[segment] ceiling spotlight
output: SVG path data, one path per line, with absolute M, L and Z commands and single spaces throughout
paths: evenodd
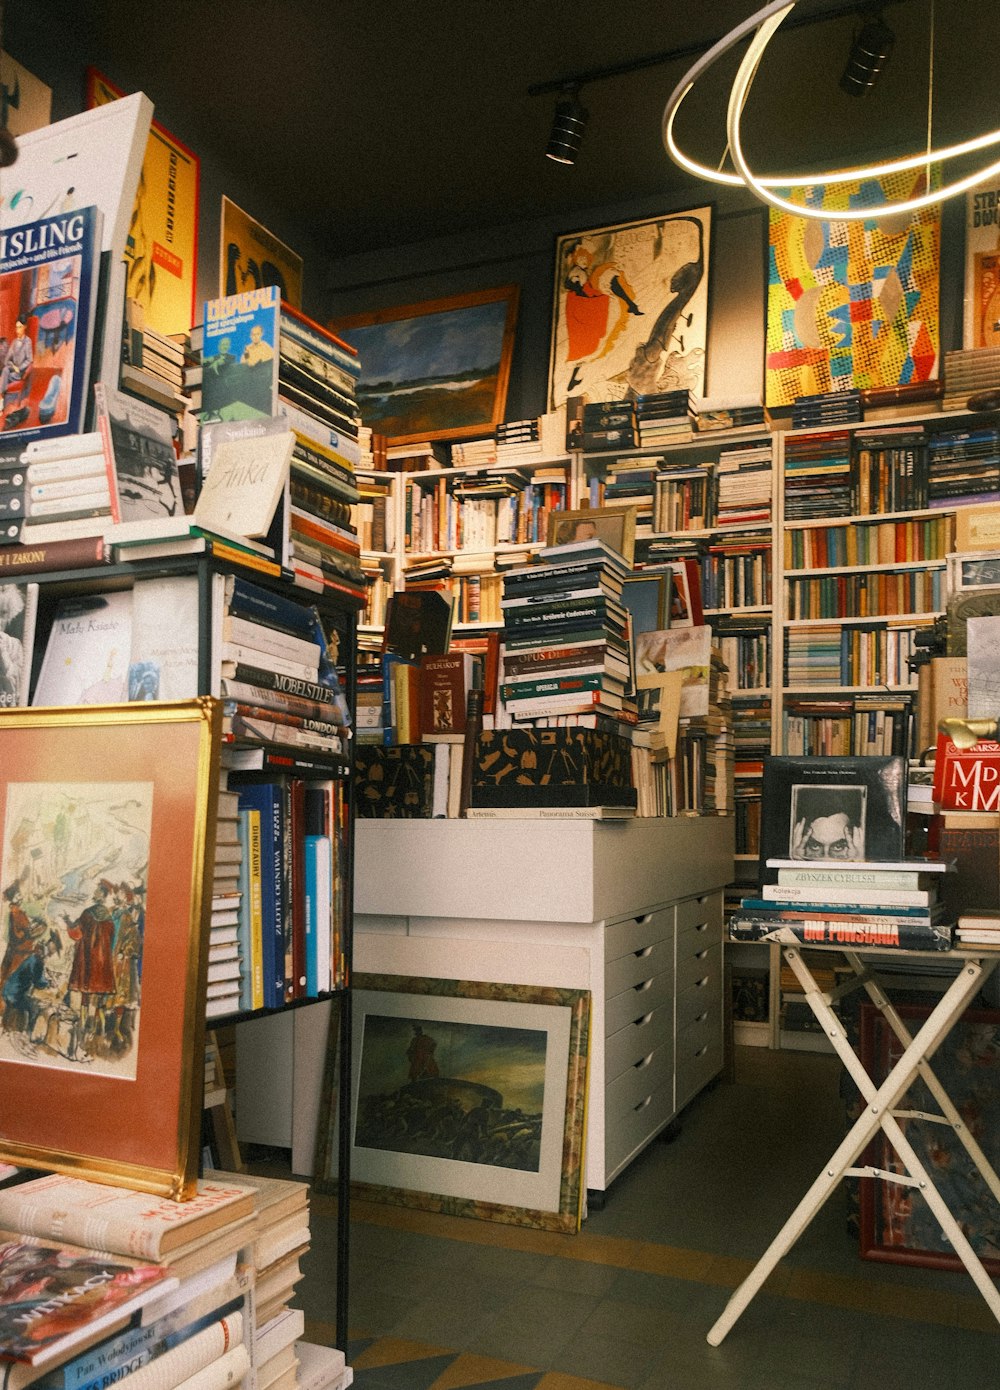
M 579 87 L 575 84 L 566 86 L 556 105 L 551 132 L 545 154 L 554 161 L 570 165 L 575 163 L 589 114 L 579 100 Z
M 855 33 L 849 55 L 839 85 L 846 93 L 861 98 L 870 91 L 877 81 L 887 62 L 895 41 L 895 34 L 878 13 L 865 22 L 860 30 Z

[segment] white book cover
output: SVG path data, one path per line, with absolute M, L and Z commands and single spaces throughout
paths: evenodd
M 219 527 L 250 537 L 261 537 L 267 533 L 289 478 L 289 468 L 296 437 L 290 430 L 279 433 L 221 441 L 215 448 L 210 471 L 206 474 L 193 516 L 195 523 L 209 530 Z
M 125 590 L 63 599 L 58 605 L 32 700 L 33 706 L 102 704 L 124 702 L 127 696 L 128 670 L 131 648 L 132 592 Z
M 133 701 L 193 699 L 198 693 L 198 658 L 199 640 L 197 575 L 161 577 L 135 581 L 132 598 L 132 621 L 128 671 L 128 700 Z
M 38 583 L 20 582 L 0 585 L 0 708 L 28 705 L 28 700 L 37 609 Z
M 967 631 L 968 717 L 973 718 L 994 718 L 1000 715 L 1000 616 L 968 617 Z

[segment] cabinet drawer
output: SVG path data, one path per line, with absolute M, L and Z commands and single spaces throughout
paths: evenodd
M 670 936 L 674 922 L 674 907 L 670 905 L 635 918 L 625 919 L 608 925 L 605 930 L 605 960 L 610 961 L 647 947 Z
M 678 1039 L 684 1029 L 706 1014 L 718 1019 L 720 1015 L 722 994 L 722 984 L 721 973 L 717 972 L 702 976 L 685 990 L 678 994 L 676 1004 L 676 1024 Z
M 723 910 L 722 893 L 714 892 L 700 897 L 684 900 L 676 905 L 678 940 L 685 933 L 696 930 L 704 931 L 705 928 L 714 929 L 721 940 Z
M 652 978 L 646 980 L 606 1001 L 604 1035 L 610 1037 L 626 1026 L 634 1023 L 645 1014 L 669 1004 L 674 995 L 674 973 L 672 968 Z
M 641 1145 L 670 1120 L 674 1113 L 674 1089 L 671 1081 L 645 1096 L 632 1109 L 613 1117 L 606 1115 L 605 1170 L 610 1175 L 633 1155 Z
M 657 976 L 673 969 L 673 939 L 670 937 L 625 955 L 607 964 L 605 970 L 605 996 L 610 998 Z
M 626 1116 L 656 1090 L 673 1081 L 674 1059 L 673 1043 L 670 1039 L 608 1083 L 605 1088 L 605 1127 L 610 1130 L 618 1117 Z
M 676 1079 L 676 1106 L 679 1111 L 686 1104 L 721 1071 L 723 1062 L 723 1050 L 720 1019 L 715 1018 L 713 1028 L 685 1030 L 685 1037 L 678 1040 Z
M 721 977 L 722 948 L 720 944 L 708 944 L 692 943 L 698 948 L 691 951 L 683 957 L 678 957 L 676 969 L 676 987 L 679 994 L 692 985 L 706 977 L 712 978 Z
M 605 1081 L 609 1082 L 623 1072 L 639 1063 L 658 1048 L 671 1043 L 673 1024 L 673 1011 L 668 1001 L 663 1007 L 649 1011 L 608 1037 L 605 1044 Z

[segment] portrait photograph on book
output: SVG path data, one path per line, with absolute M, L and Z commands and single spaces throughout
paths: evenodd
M 575 1232 L 580 1228 L 583 1174 L 582 1157 L 590 994 L 580 990 L 360 973 L 354 979 L 354 1031 L 352 1177 L 357 1197 L 553 1231 Z M 336 1190 L 336 1056 L 327 1058 L 326 1113 L 320 1115 L 315 1183 L 317 1192 Z M 402 1129 L 391 1116 L 409 1116 Z
M 897 861 L 903 857 L 907 781 L 906 762 L 903 757 L 796 757 L 774 755 L 764 758 L 760 865 L 762 882 L 775 880 L 777 871 L 766 863 L 769 859 L 836 862 Z
M 195 1058 L 201 1066 L 216 776 L 220 743 L 220 707 L 205 698 L 187 702 L 0 711 L 0 1161 L 56 1170 L 183 1199 L 193 1194 L 199 1155 L 201 1087 L 195 1084 Z M 126 1095 L 130 1124 L 120 1123 Z

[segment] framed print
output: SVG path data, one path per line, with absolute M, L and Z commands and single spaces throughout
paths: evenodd
M 923 1081 L 918 1078 L 906 1096 L 907 1113 L 898 1119 L 908 1139 L 987 1270 L 995 1279 L 1000 1273 L 1000 1209 L 958 1137 L 948 1125 L 928 1123 L 918 1113 L 941 1114 Z M 933 1055 L 932 1069 L 995 1170 L 1000 1164 L 1000 1011 L 969 1008 Z M 860 1180 L 860 1253 L 865 1259 L 949 1269 L 964 1268 L 945 1239 L 931 1211 L 916 1188 L 865 1178 Z M 900 1057 L 903 1048 L 876 1007 L 867 1003 L 861 1006 L 860 1057 L 876 1084 L 881 1084 Z M 899 1157 L 880 1131 L 861 1162 L 886 1171 L 901 1172 Z M 912 1035 L 928 1016 L 930 1005 L 901 1003 L 896 1007 Z
M 965 350 L 1000 346 L 1000 183 L 985 187 L 974 188 L 967 194 L 966 211 L 963 346 Z
M 195 321 L 200 158 L 154 119 L 150 128 L 125 249 L 127 265 L 127 295 L 141 306 L 144 324 L 163 335 L 187 333 Z M 125 94 L 92 67 L 87 71 L 87 107 L 91 109 L 117 100 Z
M 557 238 L 547 410 L 557 410 L 572 396 L 584 396 L 593 403 L 684 388 L 704 396 L 707 335 L 708 264 L 712 207 L 706 206 L 664 216 L 563 235 Z
M 351 1170 L 357 1196 L 556 1231 L 579 1230 L 583 1187 L 582 1163 L 590 1012 L 589 991 L 448 980 L 361 974 L 354 979 L 353 1116 Z
M 775 755 L 765 757 L 762 788 L 761 881 L 774 881 L 777 871 L 766 861 L 889 862 L 901 860 L 903 852 L 907 778 L 905 757 L 889 756 L 798 757 Z
M 765 361 L 765 404 L 769 407 L 788 406 L 801 395 L 917 384 L 937 376 L 939 360 L 940 209 L 928 206 L 909 216 L 845 222 L 836 220 L 837 209 L 899 200 L 913 194 L 913 172 L 830 186 L 815 185 L 795 192 L 795 198 L 807 205 L 828 208 L 831 220 L 820 222 L 771 208 L 769 222 L 768 296 Z
M 201 698 L 191 702 L 0 710 L 0 1159 L 184 1199 L 194 1194 L 200 1143 L 208 927 L 221 705 Z
M 551 511 L 548 515 L 547 546 L 581 543 L 594 539 L 600 540 L 621 555 L 630 567 L 633 561 L 636 518 L 636 507 L 630 506 Z
M 220 263 L 219 292 L 220 298 L 273 285 L 278 287 L 281 299 L 297 309 L 302 306 L 303 259 L 225 195 L 222 199 L 220 226 Z
M 364 423 L 393 444 L 430 440 L 463 439 L 492 432 L 504 419 L 519 294 L 516 284 L 416 303 L 336 319 L 330 326 L 357 348 L 362 371 L 356 394 Z

